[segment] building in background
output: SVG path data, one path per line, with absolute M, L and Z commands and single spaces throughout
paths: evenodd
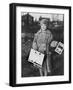
M 23 26 L 28 24 L 28 25 L 33 23 L 34 21 L 34 17 L 32 16 L 28 13 L 22 16 L 22 24 Z

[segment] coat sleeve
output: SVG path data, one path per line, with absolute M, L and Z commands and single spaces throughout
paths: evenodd
M 48 38 L 47 44 L 47 48 L 46 51 L 48 55 L 49 53 L 49 45 L 51 41 L 53 38 L 53 36 L 51 32 L 49 31 L 47 32 L 48 36 L 47 34 Z
M 36 35 L 35 33 L 34 38 L 32 45 L 32 48 L 35 50 L 37 50 L 37 33 Z
M 48 45 L 50 43 L 53 38 L 53 36 L 51 32 L 49 30 L 48 35 Z

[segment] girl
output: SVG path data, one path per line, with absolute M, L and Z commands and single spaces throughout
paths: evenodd
M 47 19 L 42 19 L 40 22 L 40 26 L 41 26 L 40 30 L 35 34 L 32 46 L 32 48 L 46 55 L 45 56 L 43 63 L 42 68 L 39 68 L 40 75 L 42 76 L 44 76 L 42 75 L 47 76 L 48 73 L 51 73 L 50 66 L 50 58 L 49 45 L 51 41 L 53 38 L 53 36 L 51 32 L 49 32 L 51 31 L 47 29 L 48 21 Z

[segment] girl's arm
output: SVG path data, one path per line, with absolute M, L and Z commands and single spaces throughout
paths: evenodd
M 32 48 L 35 50 L 37 50 L 37 41 L 36 43 L 37 37 L 35 33 L 34 38 L 32 45 Z

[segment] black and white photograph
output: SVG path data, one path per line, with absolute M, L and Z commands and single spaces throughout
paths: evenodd
M 10 86 L 24 86 L 39 85 L 58 84 L 71 83 L 71 7 L 63 6 L 44 5 L 25 4 L 11 4 L 10 9 L 10 49 Z
M 22 44 L 21 46 L 22 66 L 21 64 L 22 68 L 22 77 L 30 77 L 41 76 L 45 76 L 64 75 L 64 15 L 62 14 L 57 14 L 59 13 L 55 14 L 45 13 L 26 12 L 22 12 L 21 15 L 21 44 Z

